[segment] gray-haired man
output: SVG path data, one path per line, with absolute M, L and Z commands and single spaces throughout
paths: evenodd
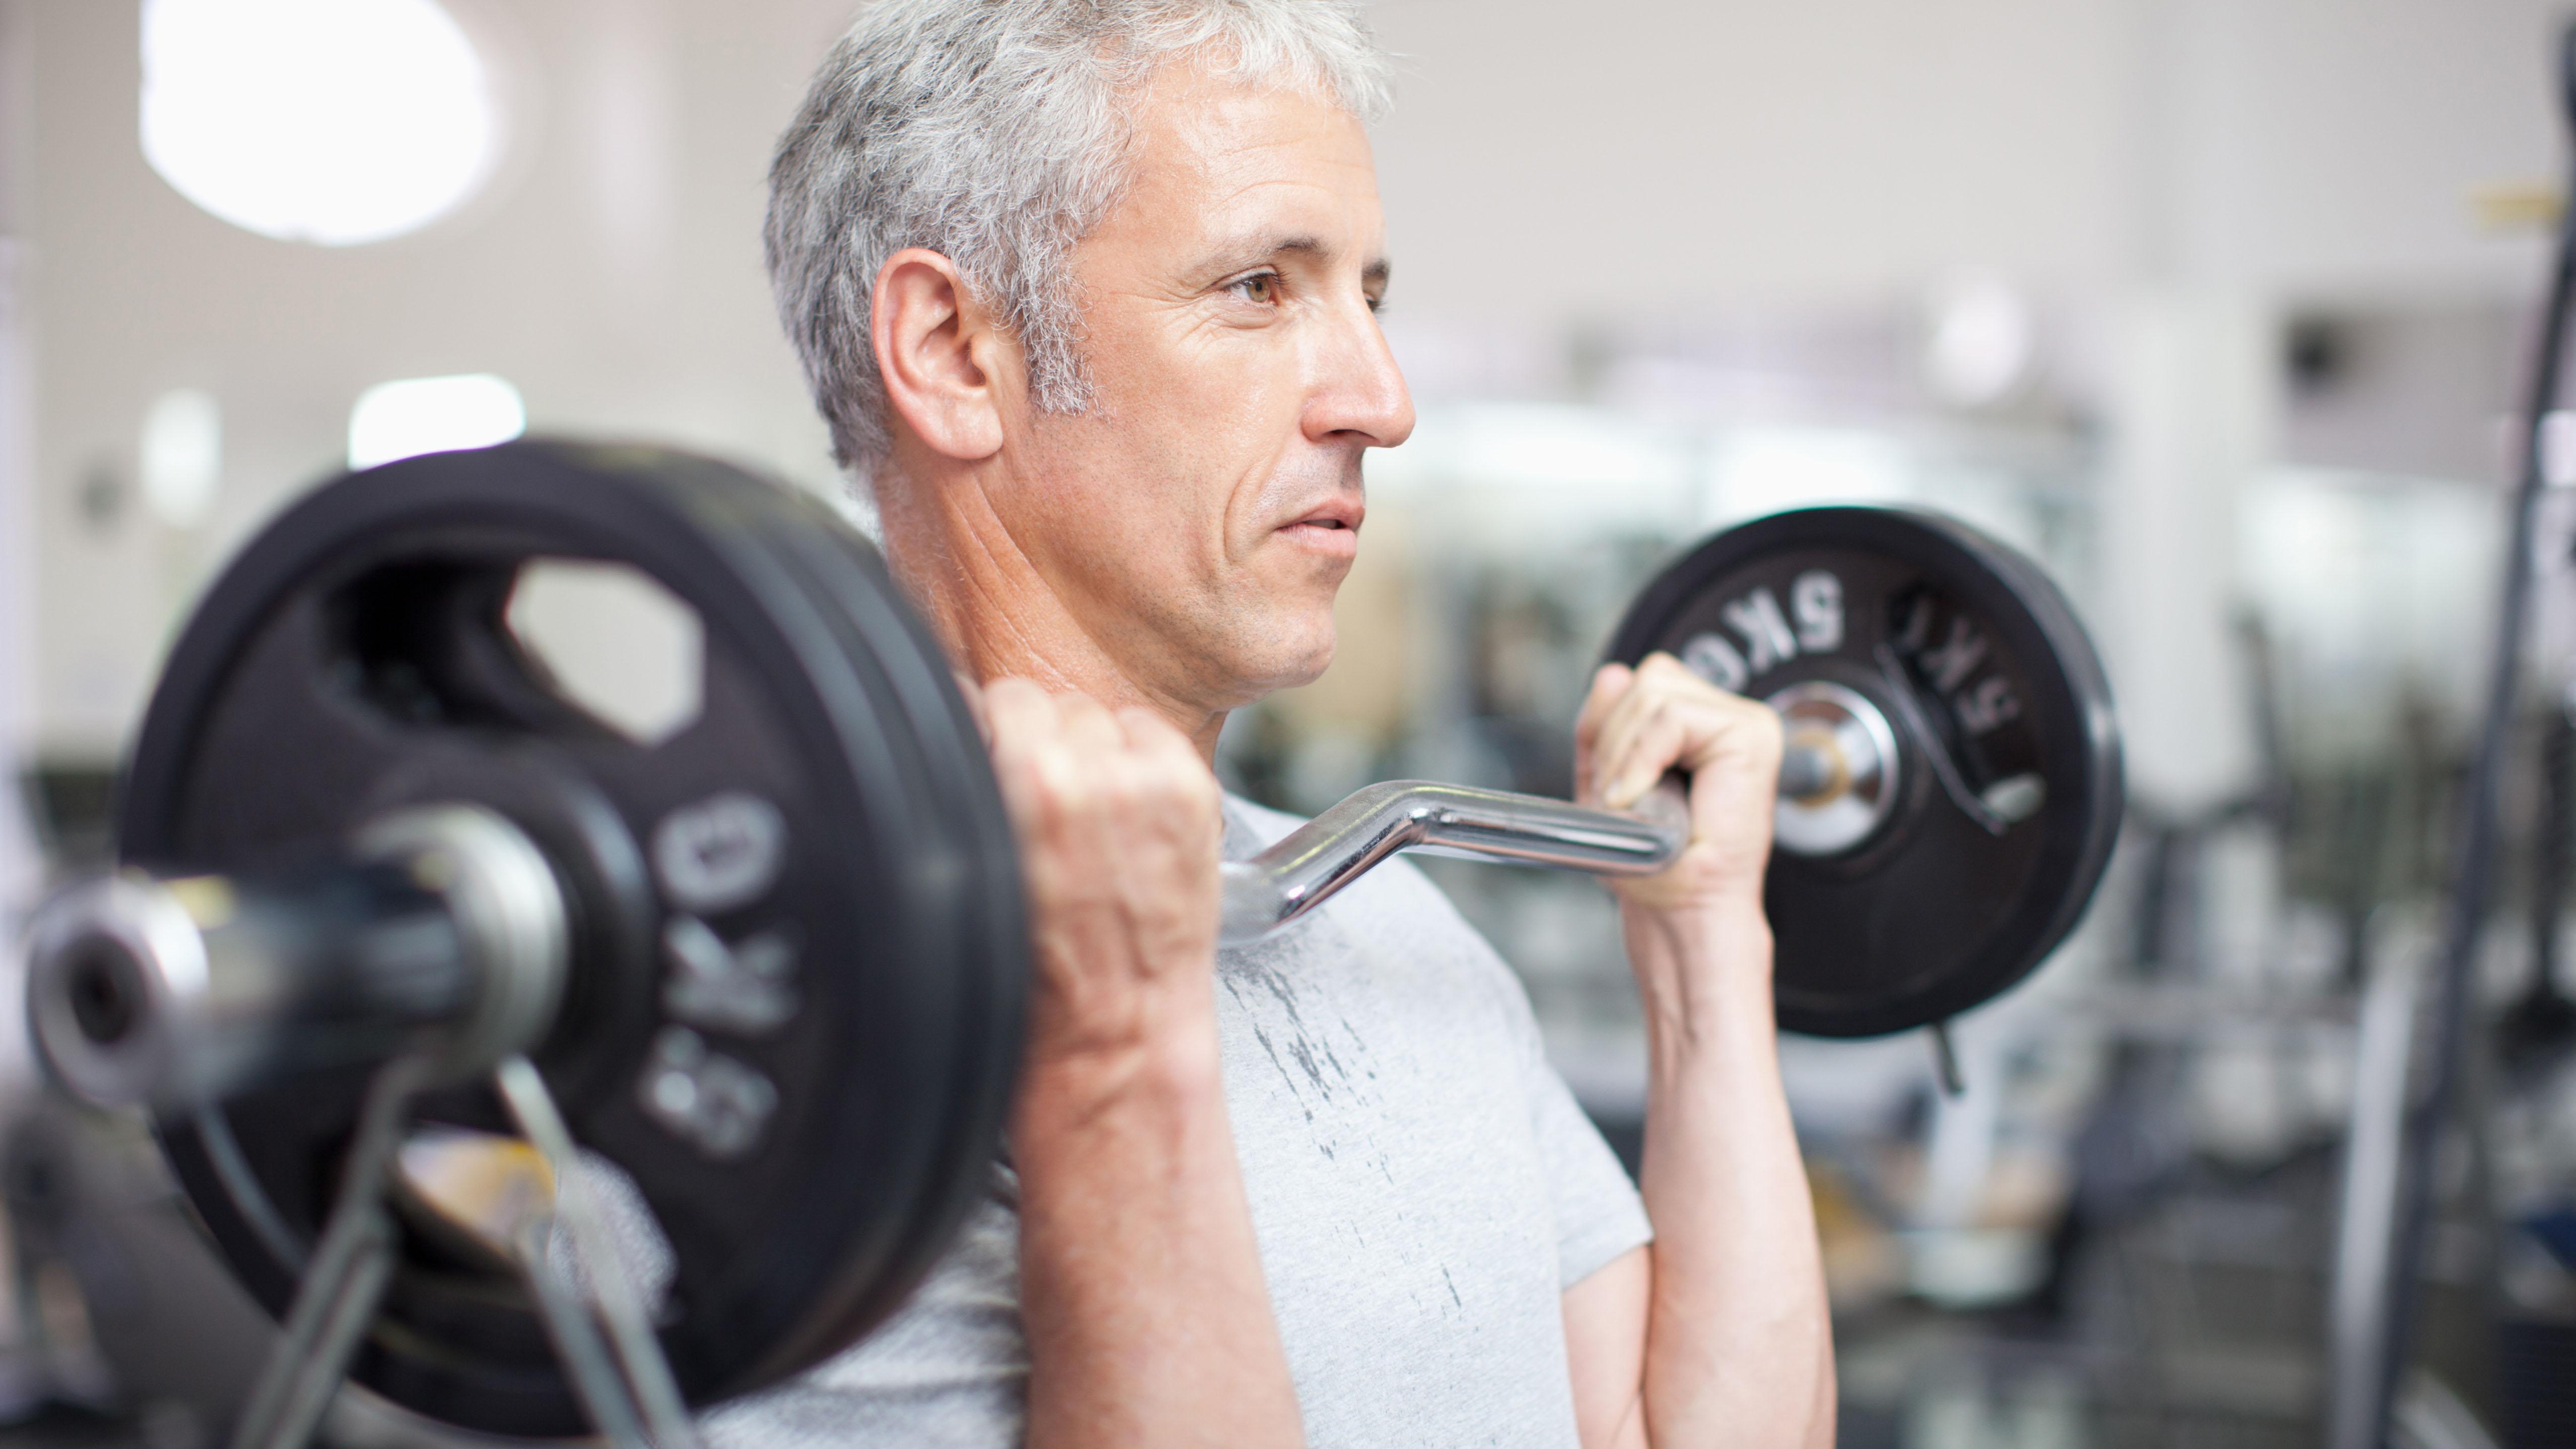
M 1496 957 L 1409 867 L 1384 866 L 1295 929 L 1247 949 L 1215 950 L 1218 861 L 1284 833 L 1288 819 L 1221 797 L 1208 765 L 1226 712 L 1320 673 L 1333 653 L 1332 597 L 1357 551 L 1363 451 L 1406 439 L 1412 406 L 1373 316 L 1389 279 L 1365 122 L 1384 106 L 1384 65 L 1342 0 L 878 0 L 827 61 L 774 166 L 769 255 L 782 311 L 844 459 L 871 479 L 893 569 L 981 691 L 997 769 L 1024 848 L 1038 973 L 1021 1092 L 994 1197 L 913 1303 L 873 1339 L 796 1383 L 722 1412 L 710 1427 L 728 1443 L 1041 1444 L 1821 1444 L 1832 1438 L 1832 1360 L 1814 1230 L 1775 1062 L 1760 885 L 1780 738 L 1772 715 L 1702 684 L 1668 659 L 1602 672 L 1577 733 L 1586 795 L 1626 804 L 1673 766 L 1691 770 L 1695 841 L 1673 872 L 1621 887 L 1628 948 L 1648 1008 L 1652 1090 L 1641 1200 L 1541 1056 L 1525 996 Z

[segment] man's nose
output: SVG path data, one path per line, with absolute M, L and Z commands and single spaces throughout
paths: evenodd
M 1305 409 L 1304 426 L 1311 441 L 1322 442 L 1336 434 L 1357 434 L 1367 446 L 1394 447 L 1407 440 L 1415 424 L 1414 408 L 1404 378 L 1374 314 L 1361 307 L 1339 321 L 1319 350 L 1317 375 Z

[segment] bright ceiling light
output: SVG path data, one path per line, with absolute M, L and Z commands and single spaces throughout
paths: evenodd
M 514 439 L 525 431 L 525 410 L 518 390 L 506 380 L 488 373 L 398 380 L 367 388 L 353 407 L 349 421 L 348 460 L 351 469 L 362 469 L 420 454 L 486 446 Z
M 1963 407 L 1983 407 L 2009 400 L 2031 376 L 2038 349 L 2038 324 L 2030 304 L 2010 284 L 1992 276 L 1968 276 L 1955 280 L 1934 297 L 1924 362 L 1928 383 L 1941 401 Z
M 221 482 L 222 431 L 220 407 L 212 396 L 195 389 L 175 389 L 159 396 L 145 414 L 139 449 L 142 495 L 154 514 L 173 527 L 190 528 L 204 521 L 216 500 Z
M 269 237 L 335 246 L 386 240 L 426 225 L 465 201 L 490 174 L 501 131 L 484 69 L 466 35 L 436 0 L 143 0 L 141 141 L 146 160 L 180 194 L 225 221 Z

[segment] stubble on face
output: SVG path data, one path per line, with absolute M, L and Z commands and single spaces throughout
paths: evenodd
M 1296 92 L 1252 90 L 1202 69 L 1172 68 L 1139 97 L 1137 157 L 1124 200 L 1074 254 L 1094 402 L 1082 415 L 1029 415 L 1007 507 L 1012 534 L 1083 629 L 1145 693 L 1218 713 L 1319 674 L 1333 654 L 1332 599 L 1350 567 L 1363 511 L 1361 453 L 1403 440 L 1411 409 L 1370 311 L 1385 279 L 1374 172 L 1364 132 L 1351 116 Z

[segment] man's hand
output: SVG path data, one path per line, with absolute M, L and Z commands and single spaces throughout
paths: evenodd
M 1771 821 L 1783 744 L 1779 717 L 1766 706 L 1716 688 L 1667 653 L 1656 652 L 1633 669 L 1616 663 L 1601 667 L 1575 727 L 1577 799 L 1615 809 L 1630 808 L 1672 770 L 1688 772 L 1691 840 L 1674 866 L 1657 876 L 1612 880 L 1625 902 L 1650 909 L 1667 911 L 1759 900 L 1771 841 Z
M 1011 1153 L 1020 1178 L 1022 1316 L 1030 1348 L 1027 1442 L 1036 1449 L 1072 1446 L 1293 1445 L 1300 1437 L 1298 1409 L 1267 1295 L 1225 1104 L 1214 1002 L 1223 817 L 1215 778 L 1182 733 L 1159 717 L 1003 678 L 981 690 L 980 712 L 1020 849 L 1031 914 L 1034 975 L 1026 1058 L 1011 1124 Z
M 1585 1445 L 1640 1449 L 1715 1443 L 1809 1449 L 1832 1443 L 1835 1396 L 1830 1327 L 1810 1199 L 1778 1070 L 1771 989 L 1772 942 L 1761 904 L 1782 749 L 1782 726 L 1772 709 L 1712 687 L 1668 654 L 1652 654 L 1637 667 L 1604 666 L 1576 726 L 1579 797 L 1615 809 L 1632 805 L 1672 770 L 1688 772 L 1691 839 L 1674 866 L 1655 876 L 1617 881 L 1625 940 L 1643 1000 L 1649 1050 L 1648 1116 L 1639 1185 L 1655 1230 L 1655 1242 L 1567 1290 L 1564 1309 L 1573 1392 Z
M 1035 976 L 1028 1051 L 1032 1068 L 1083 1060 L 1112 1068 L 1127 1059 L 1197 1043 L 1213 1050 L 1212 965 L 1219 918 L 1222 817 L 1218 784 L 1189 741 L 1168 723 L 1140 707 L 1113 712 L 1082 695 L 1052 696 L 1028 681 L 1002 678 L 983 690 L 983 709 L 998 779 L 1018 837 L 1032 918 Z

